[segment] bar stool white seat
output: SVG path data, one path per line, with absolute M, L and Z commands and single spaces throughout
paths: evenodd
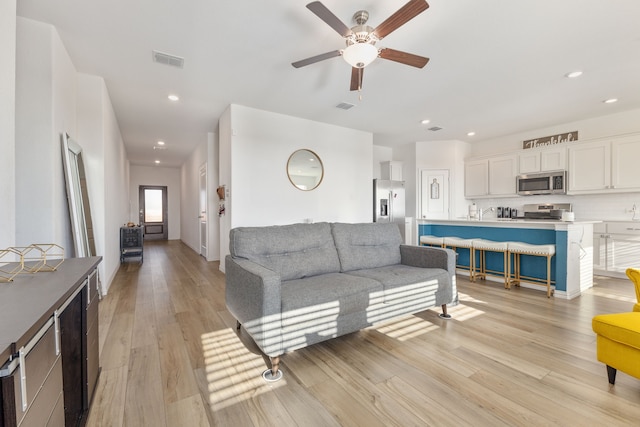
M 551 287 L 551 259 L 554 255 L 556 249 L 554 244 L 530 244 L 522 242 L 509 242 L 509 252 L 514 255 L 514 277 L 512 281 L 518 287 L 522 278 L 535 283 L 546 285 L 547 295 L 548 299 L 552 295 L 554 290 Z M 546 278 L 542 279 L 541 278 L 522 276 L 520 270 L 520 255 L 546 257 Z
M 458 257 L 456 257 L 456 268 L 469 271 L 469 278 L 471 282 L 475 281 L 475 258 L 474 243 L 475 239 L 467 239 L 456 237 L 444 236 L 443 247 L 448 247 L 452 249 L 457 252 L 457 248 L 462 248 L 469 249 L 469 265 L 468 267 L 457 262 Z
M 422 235 L 424 236 L 420 236 L 419 241 L 420 245 L 427 246 L 432 246 L 443 247 L 444 243 L 444 237 L 435 236 L 431 235 Z
M 475 251 L 479 251 L 479 272 L 475 275 L 485 281 L 488 275 L 503 277 L 505 288 L 510 289 L 510 274 L 511 270 L 510 265 L 510 259 L 508 242 L 504 242 L 481 239 L 474 239 L 474 247 Z M 486 262 L 486 251 L 493 252 L 503 253 L 503 271 L 493 270 L 487 269 Z

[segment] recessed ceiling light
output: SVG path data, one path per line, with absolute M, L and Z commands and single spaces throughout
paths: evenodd
M 468 132 L 467 135 L 468 136 L 475 136 L 475 132 L 471 131 L 472 132 Z
M 575 71 L 565 74 L 565 77 L 570 78 L 575 78 L 580 76 L 584 73 L 581 71 Z
M 429 119 L 425 119 L 421 121 L 421 124 L 426 124 L 430 123 L 430 120 Z
M 174 102 L 179 100 L 179 97 L 177 95 L 171 94 L 169 96 L 168 94 L 168 99 L 172 101 L 174 101 Z
M 166 144 L 165 143 L 164 141 L 157 141 L 157 144 L 162 146 Z
M 612 98 L 602 101 L 607 104 L 611 104 L 616 102 L 619 100 L 616 98 Z
M 159 160 L 155 160 L 155 163 L 158 164 L 161 162 Z

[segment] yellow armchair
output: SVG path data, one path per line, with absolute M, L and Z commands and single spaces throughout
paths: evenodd
M 640 269 L 633 268 L 629 268 L 626 270 L 626 274 L 630 280 L 634 283 L 635 287 L 637 301 L 633 308 L 633 311 L 640 312 Z
M 637 300 L 632 312 L 597 315 L 592 319 L 592 327 L 597 336 L 597 359 L 607 365 L 608 381 L 614 385 L 617 369 L 637 378 L 640 378 L 640 269 L 629 268 L 625 272 L 635 286 Z

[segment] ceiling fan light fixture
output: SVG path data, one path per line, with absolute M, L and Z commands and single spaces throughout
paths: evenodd
M 364 68 L 372 62 L 378 57 L 378 49 L 370 43 L 354 43 L 344 49 L 342 55 L 345 61 L 355 68 Z

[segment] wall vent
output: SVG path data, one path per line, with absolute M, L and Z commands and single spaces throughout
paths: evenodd
M 354 107 L 356 105 L 354 104 L 353 104 L 345 102 L 342 102 L 337 105 L 336 104 L 336 108 L 342 109 L 344 110 L 348 110 Z
M 179 68 L 183 68 L 184 62 L 184 58 L 172 55 L 153 50 L 152 53 L 152 57 L 153 61 L 159 63 Z
M 442 129 L 443 128 L 436 126 L 434 126 L 427 129 L 430 131 L 438 131 Z

